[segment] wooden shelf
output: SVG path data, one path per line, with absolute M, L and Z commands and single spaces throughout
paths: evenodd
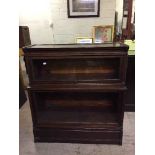
M 98 100 L 82 99 L 78 100 L 72 99 L 66 99 L 68 100 L 62 99 L 58 99 L 60 100 L 46 100 L 45 102 L 45 106 L 48 110 L 49 108 L 58 109 L 56 108 L 61 109 L 68 108 L 73 110 L 74 109 L 98 109 L 102 108 L 102 110 L 104 109 L 108 110 L 113 108 L 113 102 L 107 99 L 106 101 L 106 99 L 102 100 Z
M 75 127 L 76 125 L 77 129 L 79 127 L 98 127 L 119 126 L 117 115 L 116 113 L 112 113 L 97 111 L 83 111 L 79 110 L 73 111 L 59 111 L 61 110 L 47 111 L 48 110 L 44 111 L 38 112 L 37 118 L 38 116 L 38 122 L 39 126 L 45 127 L 48 126 L 59 127 L 57 126 L 66 127 Z
M 88 80 L 86 81 L 94 80 L 98 81 L 99 80 L 116 78 L 118 77 L 118 74 L 114 68 L 110 67 L 93 67 L 81 68 L 75 67 L 71 67 L 69 68 L 62 68 L 52 69 L 46 72 L 43 71 L 43 72 L 40 71 L 38 78 L 39 79 L 45 80 L 60 81 L 79 81 Z
M 98 110 L 106 112 L 113 111 L 116 109 L 118 94 L 114 93 L 91 93 L 85 92 L 87 93 L 76 92 L 78 93 L 68 92 L 64 93 L 60 92 L 40 92 L 36 93 L 36 99 L 38 104 L 37 105 L 38 109 L 49 110 L 68 110 Z
M 82 59 L 64 60 L 59 60 L 55 61 L 55 60 L 50 61 L 49 59 L 45 60 L 40 59 L 34 60 L 33 59 L 34 71 L 34 75 L 35 75 L 34 79 L 39 80 L 54 81 L 52 82 L 59 81 L 84 81 L 82 80 L 89 81 L 95 81 L 107 79 L 114 79 L 119 78 L 119 67 L 120 65 L 119 58 L 115 58 L 111 59 L 107 58 L 96 60 L 98 59 L 86 59 L 80 60 Z M 110 64 L 109 62 L 110 60 Z
M 110 67 L 81 67 L 83 68 L 79 67 L 71 67 L 69 68 L 59 68 L 51 70 L 50 71 L 51 74 L 106 74 L 111 73 L 111 74 L 115 73 L 115 72 L 114 68 Z

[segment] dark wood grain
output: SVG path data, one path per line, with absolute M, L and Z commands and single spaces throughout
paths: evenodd
M 91 143 L 122 144 L 124 108 L 124 93 L 126 90 L 125 80 L 126 82 L 127 54 L 128 46 L 117 43 L 113 43 L 111 44 L 76 45 L 72 44 L 68 45 L 36 45 L 24 47 L 23 49 L 25 53 L 25 60 L 28 74 L 29 74 L 30 85 L 28 89 L 33 123 L 34 139 L 35 142 L 56 142 Z
M 125 94 L 125 111 L 127 111 L 134 112 L 135 110 L 135 56 L 133 55 L 129 55 L 128 58 L 128 62 L 127 75 L 126 82 L 127 88 L 128 88 L 126 93 Z
M 88 143 L 105 144 L 117 144 L 121 145 L 122 143 L 122 134 L 121 129 L 115 130 L 99 130 L 93 129 L 95 130 L 90 129 L 80 130 L 70 129 L 66 129 L 68 130 L 57 128 L 59 129 L 41 128 L 34 128 L 33 133 L 34 131 L 34 141 L 37 142 L 61 142 L 78 143 Z

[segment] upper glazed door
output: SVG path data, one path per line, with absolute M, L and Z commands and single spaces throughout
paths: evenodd
M 29 61 L 30 65 L 29 71 L 31 76 L 30 78 L 30 82 L 40 82 L 47 83 L 45 82 L 56 83 L 67 83 L 65 82 L 72 83 L 87 83 L 91 82 L 97 83 L 118 82 L 122 81 L 123 77 L 122 69 L 123 63 L 123 58 L 119 57 L 107 57 L 105 56 L 101 58 L 78 58 L 66 59 L 68 58 L 62 59 L 42 58 L 33 58 Z

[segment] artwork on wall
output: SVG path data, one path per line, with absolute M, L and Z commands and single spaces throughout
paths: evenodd
M 68 8 L 68 17 L 70 18 L 85 17 L 99 17 L 100 5 L 100 0 L 67 0 L 68 6 L 67 4 Z
M 106 26 L 94 26 L 93 29 L 93 37 L 94 43 L 101 43 L 108 42 L 112 42 L 113 40 L 114 26 L 110 25 Z

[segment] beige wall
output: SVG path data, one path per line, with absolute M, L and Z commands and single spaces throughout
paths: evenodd
M 119 32 L 121 32 L 122 23 L 123 13 L 123 0 L 116 0 L 116 10 L 118 14 L 118 18 L 117 23 L 119 28 Z
M 75 37 L 83 36 L 90 37 L 92 36 L 92 27 L 96 25 L 114 25 L 114 21 L 115 11 L 116 0 L 100 0 L 100 17 L 90 18 L 68 18 L 67 15 L 67 0 L 30 0 L 24 1 L 26 0 L 21 0 L 20 20 L 19 23 L 21 25 L 25 25 L 29 26 L 30 30 L 30 33 L 32 44 L 47 43 L 74 43 L 75 41 Z M 29 9 L 24 6 L 24 4 L 27 4 L 27 6 L 31 6 Z

